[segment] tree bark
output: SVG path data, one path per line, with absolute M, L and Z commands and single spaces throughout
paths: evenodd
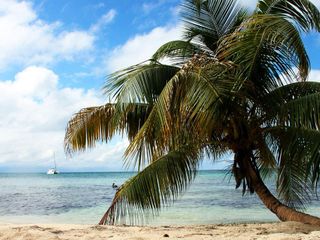
M 313 225 L 320 226 L 320 218 L 295 210 L 287 206 L 279 201 L 269 190 L 264 183 L 255 167 L 253 165 L 248 157 L 244 162 L 244 164 L 248 172 L 247 172 L 254 190 L 257 194 L 266 207 L 278 217 L 282 221 L 294 221 Z

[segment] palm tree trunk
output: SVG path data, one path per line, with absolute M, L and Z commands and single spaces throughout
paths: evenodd
M 262 180 L 259 173 L 253 165 L 249 158 L 246 158 L 247 160 L 243 162 L 247 170 L 248 176 L 250 180 L 252 187 L 266 207 L 271 211 L 282 221 L 295 221 L 308 224 L 320 226 L 320 218 L 304 213 L 295 210 L 287 206 L 282 203 L 271 193 Z

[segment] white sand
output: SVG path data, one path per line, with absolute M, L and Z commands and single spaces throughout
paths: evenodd
M 284 223 L 245 224 L 228 224 L 189 226 L 173 226 L 151 227 L 112 226 L 73 225 L 45 224 L 30 225 L 0 224 L 0 239 L 29 240 L 36 240 L 40 239 L 51 240 L 79 239 L 88 240 L 100 239 L 125 240 L 129 239 L 133 240 L 162 239 L 190 239 L 195 240 L 218 239 L 234 239 L 238 240 L 247 239 L 261 239 L 294 240 L 308 239 L 313 240 L 320 239 L 320 227 L 316 227 L 292 222 Z

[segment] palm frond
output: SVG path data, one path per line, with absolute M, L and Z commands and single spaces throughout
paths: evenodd
M 121 104 L 130 103 L 147 103 L 153 104 L 157 97 L 161 92 L 163 88 L 166 84 L 175 74 L 179 69 L 179 68 L 173 66 L 165 65 L 161 64 L 157 62 L 152 61 L 146 65 L 146 63 L 138 64 L 110 75 L 107 80 L 105 87 L 104 85 L 105 94 L 113 97 L 117 102 Z
M 242 10 L 240 6 L 236 0 L 213 0 L 199 1 L 187 0 L 182 5 L 182 16 L 186 24 L 185 37 L 188 41 L 192 39 L 196 40 L 196 37 L 200 38 L 199 43 L 203 44 L 210 49 L 215 52 L 219 41 L 223 36 L 229 33 L 244 19 L 246 15 L 244 10 Z
M 188 41 L 177 40 L 175 41 L 171 41 L 163 45 L 153 54 L 152 58 L 156 61 L 158 61 L 164 58 L 169 58 L 169 59 L 179 63 L 184 61 L 190 58 L 195 54 L 200 53 L 203 51 L 200 46 L 199 46 Z
M 65 150 L 68 154 L 78 151 L 83 151 L 96 145 L 96 142 L 107 142 L 117 133 L 124 133 L 128 136 L 129 140 L 133 139 L 146 120 L 151 110 L 148 104 L 126 104 L 126 108 L 121 112 L 117 112 L 114 104 L 108 103 L 108 104 L 96 107 L 84 108 L 74 115 L 68 123 L 64 140 Z
M 158 98 L 147 120 L 128 147 L 125 153 L 127 165 L 132 162 L 140 168 L 150 162 L 150 160 L 156 156 L 160 156 L 168 151 L 168 147 L 173 147 L 177 144 L 183 144 L 185 140 L 190 136 L 200 142 L 209 149 L 213 142 L 217 142 L 219 134 L 213 133 L 213 129 L 218 133 L 218 128 L 223 129 L 223 122 L 221 119 L 221 114 L 226 111 L 225 106 L 221 102 L 222 97 L 233 88 L 233 79 L 229 79 L 227 74 L 231 66 L 227 63 L 219 63 L 213 59 L 193 59 L 189 67 L 185 66 L 168 82 Z M 216 145 L 213 154 L 222 151 L 227 151 L 221 146 Z M 199 66 L 196 64 L 206 61 L 206 64 Z
M 304 128 L 288 127 L 277 126 L 265 130 L 266 135 L 274 141 L 273 145 L 277 145 L 278 154 L 278 165 L 279 169 L 277 185 L 280 197 L 290 206 L 295 207 L 302 207 L 310 201 L 310 193 L 316 190 L 317 181 L 319 180 L 319 172 L 315 169 L 319 169 L 320 157 L 320 132 L 317 130 Z
M 114 114 L 114 104 L 107 104 L 102 106 L 85 108 L 81 110 L 77 113 L 69 120 L 66 130 L 65 137 L 64 141 L 65 151 L 70 154 L 76 151 L 83 151 L 88 148 L 94 147 L 97 141 L 103 141 L 107 142 L 114 134 L 116 130 L 114 126 L 112 126 L 111 121 Z
M 189 112 L 188 123 L 196 127 L 201 132 L 206 132 L 210 135 L 214 132 L 218 132 L 225 120 L 227 119 L 229 111 L 231 111 L 232 105 L 236 108 L 236 104 L 234 100 L 235 95 L 233 95 L 237 88 L 237 81 L 234 77 L 233 72 L 234 66 L 227 63 L 212 61 L 202 65 L 202 68 L 194 69 L 185 73 L 184 78 L 189 80 L 187 84 L 187 88 L 186 95 L 184 100 Z
M 294 99 L 283 105 L 279 113 L 279 124 L 283 123 L 288 126 L 303 127 L 320 130 L 320 92 L 317 93 L 311 94 L 306 96 L 298 98 L 299 99 Z
M 292 23 L 281 17 L 273 15 L 254 15 L 244 23 L 238 30 L 224 39 L 219 46 L 218 58 L 222 60 L 230 60 L 239 65 L 240 73 L 240 78 L 249 81 L 246 89 L 253 98 L 258 95 L 263 95 L 286 83 L 289 83 L 295 80 L 305 80 L 309 71 L 309 59 L 298 31 Z M 298 69 L 298 74 L 295 73 L 294 68 Z
M 181 70 L 168 82 L 158 98 L 148 118 L 140 130 L 131 142 L 125 152 L 125 160 L 127 165 L 133 162 L 134 166 L 138 166 L 138 170 L 142 168 L 151 161 L 164 154 L 171 149 L 182 143 L 187 137 L 192 135 L 191 133 L 195 129 L 193 126 L 189 126 L 188 130 L 190 134 L 185 135 L 183 129 L 186 129 L 187 125 L 182 123 L 187 119 L 185 108 L 183 104 L 183 99 L 185 96 L 185 92 L 188 88 L 188 79 L 182 77 L 185 71 Z
M 131 164 L 135 167 L 137 167 L 139 171 L 151 161 L 159 156 L 163 155 L 168 149 L 167 147 L 168 139 L 168 133 L 163 131 L 164 128 L 160 125 L 161 121 L 159 120 L 159 116 L 157 111 L 153 108 L 147 119 L 139 131 L 131 141 L 125 152 L 125 163 L 127 167 Z
M 277 102 L 280 102 L 281 105 L 291 100 L 311 94 L 320 92 L 320 83 L 318 82 L 307 81 L 305 82 L 296 82 L 285 85 L 276 89 L 264 96 L 263 101 L 269 102 L 275 99 L 271 104 L 273 105 Z
M 152 108 L 149 104 L 137 103 L 132 103 L 128 104 L 122 104 L 126 106 L 120 108 L 125 110 L 121 111 L 115 111 L 114 115 L 112 120 L 114 125 L 117 126 L 119 133 L 125 133 L 130 141 L 132 141 L 136 135 L 140 130 L 148 118 Z M 120 104 L 116 104 L 116 108 L 118 105 Z M 118 109 L 117 107 L 116 110 Z
M 271 92 L 262 98 L 263 107 L 270 110 L 266 111 L 268 119 L 272 119 L 275 124 L 280 125 L 298 127 L 304 127 L 312 129 L 320 129 L 320 83 L 316 82 L 301 82 L 297 83 L 286 85 Z
M 257 6 L 256 13 L 261 14 L 273 14 L 281 16 L 291 20 L 300 26 L 305 32 L 315 29 L 320 32 L 320 15 L 319 11 L 315 5 L 311 1 L 307 0 L 260 0 Z
M 186 189 L 189 184 L 194 178 L 199 165 L 199 154 L 193 146 L 185 146 L 181 149 L 175 150 L 169 152 L 165 155 L 155 160 L 148 166 L 136 175 L 123 184 L 116 193 L 111 205 L 101 220 L 99 224 L 115 224 L 128 217 L 128 222 L 132 224 L 142 219 L 144 215 L 148 210 L 155 214 L 162 206 L 171 202 L 182 192 Z
M 275 171 L 277 168 L 277 162 L 275 157 L 275 153 L 272 148 L 270 148 L 272 145 L 268 138 L 258 137 L 256 137 L 257 151 L 256 149 L 255 155 L 257 166 L 262 177 L 263 178 L 265 179 L 273 176 Z

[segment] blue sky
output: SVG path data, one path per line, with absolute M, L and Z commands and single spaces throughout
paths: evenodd
M 146 60 L 162 44 L 170 40 L 178 39 L 182 31 L 182 27 L 179 17 L 179 0 L 64 0 L 0 0 L 0 29 L 2 36 L 0 40 L 0 132 L 0 171 L 43 171 L 52 166 L 52 156 L 55 151 L 58 167 L 63 171 L 112 171 L 123 170 L 121 157 L 128 141 L 117 136 L 109 145 L 100 145 L 96 148 L 76 155 L 71 159 L 65 156 L 63 150 L 64 129 L 72 114 L 86 106 L 103 104 L 105 99 L 100 90 L 107 74 L 119 69 Z M 310 79 L 320 81 L 320 34 L 313 33 L 303 37 L 311 60 L 312 68 Z M 221 168 L 225 163 L 213 165 L 205 161 L 203 168 Z M 252 8 L 257 0 L 243 0 L 241 4 Z M 320 7 L 320 0 L 312 1 Z

